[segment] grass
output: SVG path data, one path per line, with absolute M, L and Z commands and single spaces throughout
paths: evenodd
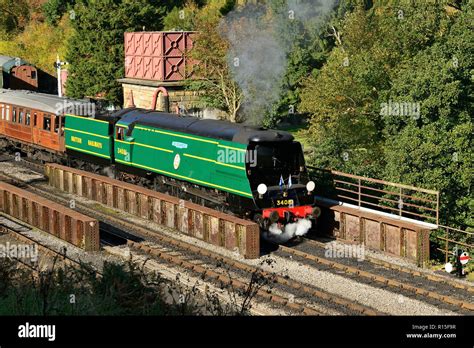
M 102 271 L 102 276 L 98 276 L 90 265 L 83 264 L 78 268 L 67 265 L 59 265 L 58 258 L 55 258 L 51 268 L 34 273 L 31 269 L 19 267 L 15 261 L 8 258 L 0 258 L 0 315 L 114 315 L 118 316 L 131 315 L 229 315 L 236 316 L 249 315 L 256 293 L 265 286 L 271 286 L 274 280 L 265 276 L 258 270 L 252 273 L 246 289 L 234 289 L 232 283 L 220 287 L 227 292 L 228 301 L 222 301 L 216 293 L 209 291 L 202 295 L 197 289 L 197 284 L 191 287 L 182 284 L 178 276 L 175 280 L 166 280 L 158 274 L 145 270 L 145 264 L 137 264 L 130 259 L 125 265 L 105 262 Z M 230 270 L 224 268 L 224 270 L 230 278 Z

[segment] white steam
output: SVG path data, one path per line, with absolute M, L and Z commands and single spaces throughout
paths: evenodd
M 278 243 L 284 243 L 297 236 L 302 236 L 306 234 L 310 229 L 312 224 L 310 220 L 306 219 L 300 219 L 294 223 L 290 223 L 284 226 L 284 231 L 279 227 L 277 223 L 275 223 L 270 226 L 268 231 L 262 231 L 262 237 L 267 240 L 271 242 Z
M 320 32 L 324 20 L 337 3 L 337 0 L 273 0 L 260 5 L 250 4 L 238 7 L 227 15 L 221 22 L 220 29 L 222 34 L 229 42 L 228 63 L 234 78 L 241 89 L 244 96 L 244 100 L 241 111 L 249 123 L 260 124 L 266 112 L 270 112 L 276 101 L 280 98 L 280 94 L 285 85 L 284 78 L 288 65 L 288 54 L 299 45 L 307 45 L 300 40 L 308 30 L 315 32 Z

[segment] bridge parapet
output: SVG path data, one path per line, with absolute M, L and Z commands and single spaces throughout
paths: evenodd
M 407 219 L 401 219 L 395 215 L 383 214 L 377 211 L 368 209 L 362 209 L 356 206 L 320 197 L 318 197 L 316 202 L 324 209 L 318 227 L 318 231 L 332 237 L 351 243 L 364 244 L 366 248 L 379 251 L 396 256 L 408 259 L 421 267 L 426 266 L 430 258 L 430 232 L 437 226 L 434 225 Z
M 439 191 L 425 189 L 341 172 L 313 167 L 308 167 L 312 174 L 312 179 L 319 183 L 316 189 L 319 195 L 317 199 L 318 203 L 326 209 L 321 222 L 320 229 L 330 236 L 349 242 L 364 244 L 367 248 L 380 251 L 408 259 L 423 267 L 430 260 L 430 232 L 438 228 L 439 218 Z
M 314 181 L 320 183 L 316 189 L 321 196 L 360 207 L 398 216 L 402 218 L 424 222 L 437 226 L 439 223 L 439 191 L 425 189 L 407 185 L 335 171 L 308 166 Z

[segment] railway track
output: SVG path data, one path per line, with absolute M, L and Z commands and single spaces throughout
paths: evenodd
M 250 285 L 239 277 L 229 275 L 223 268 L 216 268 L 212 269 L 203 263 L 201 259 L 192 257 L 188 254 L 178 253 L 174 250 L 168 250 L 168 248 L 161 248 L 157 246 L 151 246 L 130 241 L 128 245 L 133 251 L 141 252 L 155 260 L 159 260 L 168 264 L 182 268 L 193 274 L 197 275 L 201 279 L 207 282 L 212 282 L 221 288 L 225 287 L 235 289 L 242 294 L 249 294 L 253 291 Z M 291 299 L 262 288 L 255 289 L 255 296 L 260 299 L 285 308 L 295 313 L 303 315 L 321 315 L 321 312 L 311 307 L 304 304 L 295 302 Z
M 305 239 L 303 245 L 310 245 L 311 247 L 301 248 L 301 246 L 290 246 L 281 245 L 276 253 L 284 257 L 290 257 L 297 260 L 300 260 L 311 267 L 323 268 L 341 274 L 361 280 L 369 284 L 385 288 L 390 288 L 392 292 L 408 294 L 408 296 L 420 298 L 419 296 L 442 303 L 449 308 L 454 308 L 467 314 L 474 314 L 473 288 L 460 284 L 452 285 L 439 277 L 433 276 L 412 270 L 404 272 L 386 262 L 373 259 L 367 262 L 374 264 L 370 267 L 365 263 L 362 265 L 354 266 L 355 261 L 349 262 L 347 258 L 342 258 L 337 261 L 321 256 L 324 252 L 324 243 Z M 450 294 L 453 290 L 457 290 L 456 297 Z M 391 272 L 391 276 L 386 275 Z M 405 273 L 405 277 L 401 276 Z M 439 285 L 443 285 L 442 289 Z M 436 291 L 432 290 L 436 287 Z
M 379 259 L 366 255 L 365 256 L 365 260 L 375 265 L 386 268 L 386 269 L 408 274 L 414 277 L 422 277 L 430 281 L 445 284 L 453 287 L 457 289 L 461 289 L 473 294 L 474 296 L 474 286 L 470 286 L 453 280 L 453 279 L 441 275 L 425 273 L 411 268 L 401 266 Z M 307 238 L 303 238 L 304 242 L 318 247 L 324 247 L 328 244 L 323 242 Z
M 74 267 L 80 267 L 81 263 L 74 259 L 68 256 L 62 251 L 58 251 L 35 239 L 24 234 L 24 230 L 22 229 L 20 230 L 14 227 L 10 226 L 0 223 L 0 232 L 7 233 L 20 242 L 31 245 L 36 245 L 40 251 L 44 254 L 54 258 L 58 258 L 62 262 Z M 20 258 L 15 258 L 15 260 L 36 273 L 40 272 L 37 267 L 25 261 Z M 18 222 L 9 219 L 13 224 L 18 225 Z M 97 275 L 101 276 L 101 271 L 95 270 Z M 19 225 L 25 228 L 31 230 L 23 225 Z
M 178 240 L 157 232 L 151 232 L 145 227 L 139 226 L 126 220 L 104 214 L 79 203 L 77 210 L 87 215 L 95 217 L 113 227 L 119 230 L 128 230 L 127 234 L 118 236 L 106 228 L 101 228 L 101 235 L 109 235 L 113 239 L 121 240 L 119 244 L 127 244 L 132 248 L 138 249 L 155 257 L 161 258 L 168 263 L 172 263 L 195 273 L 202 270 L 194 264 L 175 256 L 162 252 L 157 252 L 146 246 L 142 248 L 136 238 L 131 240 L 127 236 L 136 236 L 135 234 L 154 238 L 160 242 L 181 250 L 189 254 L 190 253 L 225 264 L 248 274 L 256 271 L 256 267 L 225 257 L 221 255 Z M 313 267 L 323 267 L 334 272 L 357 278 L 380 287 L 390 288 L 396 292 L 408 293 L 419 298 L 419 296 L 442 303 L 449 307 L 472 314 L 474 310 L 474 305 L 465 298 L 457 298 L 448 294 L 417 286 L 410 282 L 405 283 L 374 271 L 370 272 L 356 267 L 319 256 L 317 252 L 307 252 L 286 246 L 280 246 L 279 252 L 299 258 Z M 276 275 L 275 282 L 280 286 L 290 290 L 298 292 L 298 299 L 302 295 L 332 304 L 352 314 L 371 315 L 377 315 L 384 314 L 373 309 L 316 288 Z M 472 288 L 459 283 L 449 284 L 444 277 L 426 274 L 418 271 L 402 268 L 377 259 L 369 258 L 371 263 L 390 270 L 408 274 L 415 278 L 437 283 L 464 291 L 468 295 L 474 292 Z M 281 297 L 275 297 L 275 302 L 286 305 L 301 313 L 310 313 L 311 309 L 296 308 L 295 303 L 288 298 Z M 68 203 L 66 199 L 58 197 L 57 193 L 53 193 L 29 184 L 21 183 L 33 190 L 42 191 L 38 194 Z M 202 275 L 211 279 L 224 279 L 222 274 L 218 275 L 207 270 Z M 319 249 L 323 247 L 325 243 L 305 239 L 305 243 Z M 267 293 L 260 295 L 272 301 L 272 295 Z M 36 164 L 29 169 L 41 170 L 40 166 Z M 115 243 L 108 241 L 103 241 L 103 245 L 114 245 Z M 10 180 L 18 180 L 4 174 L 0 174 Z M 319 314 L 315 310 L 313 314 Z M 269 276 L 268 272 L 265 276 Z
M 90 208 L 80 202 L 76 202 L 76 210 L 88 216 L 96 218 L 109 227 L 105 229 L 101 228 L 101 232 L 117 236 L 117 233 L 111 232 L 110 227 L 122 231 L 126 232 L 118 237 L 127 239 L 129 245 L 137 246 L 136 238 L 150 237 L 156 240 L 160 243 L 196 254 L 219 263 L 224 263 L 233 269 L 237 269 L 248 274 L 258 271 L 257 267 L 225 257 L 217 253 L 190 244 L 154 231 L 149 231 L 147 227 L 138 225 L 127 220 L 106 214 Z M 278 285 L 296 293 L 296 295 L 289 296 L 285 299 L 281 296 L 261 293 L 261 296 L 280 306 L 285 306 L 299 313 L 316 315 L 321 314 L 309 307 L 305 308 L 300 305 L 294 303 L 293 298 L 306 297 L 308 302 L 316 300 L 325 305 L 329 304 L 334 307 L 348 314 L 369 315 L 382 315 L 383 313 L 366 306 L 357 303 L 300 282 L 276 275 L 275 280 Z M 29 183 L 26 183 L 10 175 L 4 173 L 0 173 L 0 177 L 48 199 L 67 205 L 70 199 L 63 197 L 53 190 L 45 189 Z M 269 277 L 273 276 L 267 272 L 263 272 L 264 276 Z M 167 261 L 171 263 L 175 259 L 167 257 Z M 181 267 L 190 266 L 187 263 L 183 262 Z M 129 240 L 131 235 L 136 240 Z M 107 241 L 105 245 L 111 245 Z M 222 281 L 224 276 L 220 275 Z

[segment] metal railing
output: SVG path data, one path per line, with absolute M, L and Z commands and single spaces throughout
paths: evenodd
M 359 206 L 368 208 L 420 221 L 432 223 L 438 225 L 439 221 L 439 191 L 424 189 L 412 186 L 389 182 L 387 181 L 349 174 L 333 170 L 321 169 L 316 167 L 308 166 L 312 178 L 317 184 L 316 192 L 323 196 Z
M 471 254 L 474 250 L 474 232 L 470 232 L 462 230 L 441 225 L 439 225 L 438 231 L 444 232 L 444 235 L 433 234 L 438 243 L 438 245 L 435 249 L 443 253 L 445 257 L 445 262 L 447 263 L 449 259 L 449 255 L 453 255 L 451 246 L 456 246 L 460 247 Z

